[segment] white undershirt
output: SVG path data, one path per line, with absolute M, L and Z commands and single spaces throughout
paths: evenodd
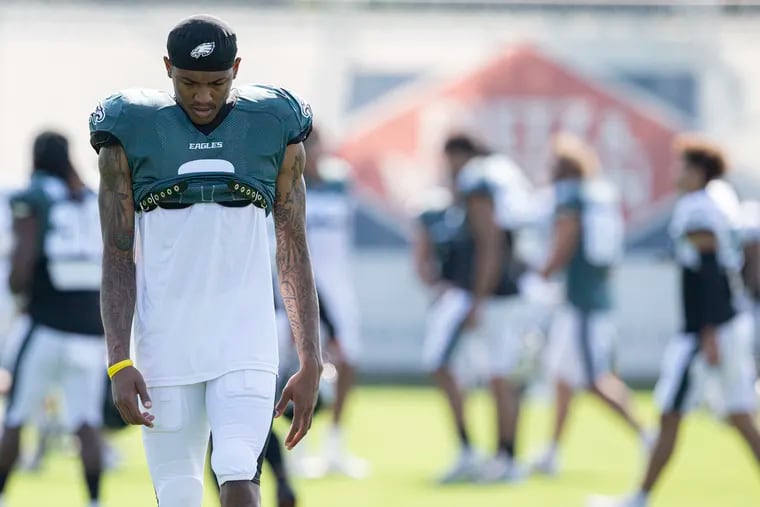
M 149 386 L 185 385 L 212 379 L 234 370 L 255 369 L 277 373 L 278 360 L 269 245 L 265 212 L 257 207 L 229 208 L 214 204 L 197 204 L 177 210 L 158 209 L 138 215 L 136 248 L 137 282 L 137 299 L 134 323 L 135 356 L 137 364 Z

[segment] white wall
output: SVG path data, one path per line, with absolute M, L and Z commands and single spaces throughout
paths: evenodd
M 335 7 L 330 9 L 268 10 L 222 6 L 211 11 L 227 19 L 238 31 L 243 65 L 239 80 L 270 82 L 293 88 L 312 102 L 318 118 L 336 135 L 351 125 L 342 112 L 348 91 L 348 71 L 352 69 L 382 69 L 414 71 L 432 79 L 444 75 L 455 75 L 478 64 L 509 43 L 531 41 L 602 76 L 615 68 L 660 67 L 693 69 L 707 77 L 701 93 L 702 108 L 706 113 L 704 126 L 732 143 L 734 150 L 748 166 L 759 156 L 753 140 L 760 129 L 760 87 L 752 86 L 760 75 L 760 31 L 755 29 L 758 18 L 703 18 L 686 15 L 617 15 L 518 13 L 407 11 L 358 12 Z M 21 181 L 29 162 L 29 143 L 36 131 L 47 124 L 61 128 L 74 137 L 76 159 L 91 181 L 96 180 L 93 155 L 87 146 L 87 118 L 97 100 L 115 90 L 128 87 L 170 88 L 161 63 L 167 32 L 178 19 L 209 7 L 150 6 L 99 7 L 95 4 L 69 6 L 61 2 L 40 4 L 21 2 L 0 5 L 0 64 L 4 70 L 0 84 L 0 184 Z
M 422 343 L 428 302 L 427 294 L 416 281 L 409 253 L 395 251 L 361 252 L 354 267 L 362 318 L 363 355 L 362 364 L 365 370 L 375 373 L 390 371 L 408 374 L 420 373 Z M 663 348 L 680 326 L 680 310 L 676 268 L 669 261 L 654 261 L 650 258 L 628 257 L 615 273 L 613 287 L 616 304 L 616 323 L 619 329 L 616 354 L 616 363 L 622 375 L 629 379 L 651 383 L 658 375 Z

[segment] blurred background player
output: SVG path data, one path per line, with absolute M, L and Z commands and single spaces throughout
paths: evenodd
M 9 395 L 4 432 L 0 446 L 0 493 L 4 490 L 7 480 L 18 457 L 20 430 L 41 408 L 46 397 L 54 386 L 61 387 L 64 408 L 65 428 L 79 437 L 84 474 L 92 507 L 98 505 L 102 455 L 99 433 L 105 392 L 103 373 L 105 350 L 99 303 L 101 244 L 96 195 L 82 183 L 69 158 L 68 140 L 57 132 L 43 132 L 35 139 L 33 149 L 33 172 L 27 189 L 14 195 L 11 200 L 15 240 L 12 255 L 9 283 L 14 294 L 22 300 L 31 323 L 16 355 L 13 384 Z
M 755 322 L 755 337 L 760 329 L 760 201 L 747 201 L 742 204 L 741 216 L 742 220 L 742 240 L 744 247 L 744 261 L 742 271 L 742 277 L 753 313 Z
M 11 257 L 14 237 L 13 230 L 13 220 L 10 202 L 13 191 L 9 189 L 1 189 L 0 194 L 0 282 L 0 332 L 0 367 L 5 368 L 11 366 L 6 363 L 9 355 L 17 344 L 12 338 L 23 333 L 27 326 L 22 317 L 20 319 L 19 306 L 7 282 L 11 266 Z M 0 381 L 0 392 L 5 388 Z
M 621 507 L 646 507 L 649 503 L 649 496 L 674 451 L 682 418 L 697 402 L 707 374 L 712 373 L 719 381 L 721 412 L 744 439 L 760 466 L 760 434 L 753 418 L 758 403 L 755 389 L 756 373 L 753 351 L 754 334 L 752 317 L 741 304 L 740 272 L 744 261 L 739 233 L 742 225 L 741 207 L 734 190 L 722 179 L 726 171 L 726 163 L 720 149 L 707 141 L 693 137 L 682 137 L 677 144 L 680 170 L 679 188 L 682 193 L 674 209 L 670 230 L 675 245 L 677 261 L 681 267 L 681 282 L 683 331 L 672 339 L 665 351 L 661 375 L 655 390 L 655 399 L 661 411 L 659 434 L 638 492 L 628 498 L 616 501 L 596 500 L 591 504 Z
M 344 161 L 327 153 L 320 130 L 314 129 L 304 144 L 306 149 L 306 159 L 304 171 L 307 193 L 307 234 L 320 304 L 320 319 L 326 342 L 326 361 L 334 365 L 337 374 L 331 424 L 325 437 L 323 457 L 325 472 L 336 472 L 359 478 L 366 476 L 369 471 L 367 462 L 348 453 L 343 428 L 346 403 L 355 381 L 355 367 L 360 350 L 360 324 L 352 271 L 354 230 L 354 205 L 349 186 L 350 169 Z
M 529 186 L 520 171 L 507 158 L 484 153 L 468 136 L 458 135 L 449 138 L 444 145 L 445 159 L 454 190 L 454 202 L 447 206 L 442 199 L 436 206 L 422 214 L 414 251 L 417 271 L 421 281 L 432 289 L 433 294 L 423 351 L 425 368 L 430 371 L 447 398 L 460 442 L 459 456 L 452 467 L 440 480 L 445 483 L 476 479 L 487 481 L 510 481 L 520 478 L 520 469 L 515 463 L 515 434 L 520 401 L 517 387 L 511 377 L 520 356 L 520 314 L 522 310 L 517 288 L 517 280 L 523 269 L 513 250 L 515 240 L 510 222 L 515 203 L 523 200 Z M 466 331 L 472 331 L 486 339 L 488 353 L 488 374 L 497 414 L 497 450 L 494 458 L 483 465 L 473 448 L 465 418 L 463 389 L 451 369 L 452 358 Z
M 586 389 L 609 406 L 646 442 L 647 436 L 630 409 L 630 392 L 623 382 L 611 372 L 612 351 L 615 329 L 612 318 L 611 272 L 622 254 L 623 234 L 621 210 L 616 190 L 597 176 L 597 161 L 595 153 L 581 139 L 568 135 L 560 135 L 554 140 L 552 170 L 555 187 L 556 208 L 552 250 L 541 275 L 546 279 L 561 273 L 565 275 L 566 304 L 556 312 L 550 329 L 546 355 L 548 373 L 555 385 L 555 418 L 552 439 L 548 447 L 533 465 L 536 471 L 552 475 L 558 472 L 558 450 L 567 420 L 574 391 L 580 388 Z

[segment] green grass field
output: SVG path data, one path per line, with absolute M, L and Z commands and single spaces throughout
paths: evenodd
M 615 494 L 629 490 L 642 467 L 639 449 L 630 433 L 593 400 L 584 397 L 578 400 L 563 452 L 564 470 L 559 479 L 531 478 L 519 485 L 488 485 L 436 486 L 432 480 L 450 463 L 454 451 L 449 422 L 441 399 L 435 391 L 425 388 L 372 388 L 359 389 L 354 399 L 349 425 L 351 450 L 371 461 L 374 472 L 369 479 L 358 481 L 338 477 L 297 482 L 302 507 L 467 507 L 471 506 L 582 507 L 589 493 Z M 680 448 L 663 485 L 654 496 L 653 507 L 760 507 L 760 475 L 744 446 L 729 429 L 707 415 L 695 414 L 685 425 Z M 86 503 L 76 458 L 59 454 L 50 456 L 41 474 L 18 473 L 9 485 L 8 507 L 83 507 Z M 104 507 L 155 506 L 151 485 L 144 463 L 139 431 L 131 429 L 118 434 L 116 442 L 127 457 L 121 469 L 108 475 L 104 485 Z M 539 447 L 548 431 L 550 409 L 540 402 L 529 403 L 522 422 L 519 453 L 523 456 Z M 491 410 L 487 396 L 480 394 L 473 397 L 468 408 L 478 443 L 485 449 L 491 448 Z M 654 417 L 648 396 L 639 396 L 636 404 L 649 423 Z M 315 425 L 309 444 L 316 450 L 326 421 L 322 415 Z M 264 506 L 274 507 L 273 493 L 267 470 L 264 474 Z M 204 506 L 218 505 L 209 492 Z

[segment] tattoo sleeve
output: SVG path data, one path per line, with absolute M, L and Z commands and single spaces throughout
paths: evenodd
M 278 176 L 274 208 L 274 215 L 277 249 L 276 257 L 281 294 L 301 361 L 314 360 L 321 363 L 319 332 L 319 308 L 305 231 L 305 186 L 303 175 L 305 152 L 302 144 L 288 146 L 283 164 Z
M 136 277 L 133 253 L 134 235 L 134 209 L 131 176 L 125 153 L 120 144 L 102 147 L 99 153 L 100 186 L 99 191 L 99 206 L 103 245 L 103 261 L 101 295 L 101 311 L 106 337 L 109 365 L 129 357 L 130 337 L 136 297 Z

